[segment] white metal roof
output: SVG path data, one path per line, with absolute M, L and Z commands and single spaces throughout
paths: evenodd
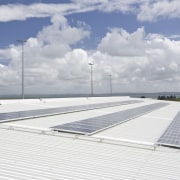
M 159 148 L 156 150 L 151 150 L 104 143 L 60 137 L 32 133 L 12 130 L 8 130 L 0 129 L 0 142 L 1 146 L 0 151 L 0 179 L 4 180 L 9 179 L 25 180 L 34 179 L 43 180 L 47 179 L 58 180 L 62 179 L 75 180 L 90 180 L 94 179 L 103 180 L 121 180 L 128 179 L 126 180 L 152 179 L 161 180 L 168 179 L 179 180 L 180 174 L 180 159 L 179 150 L 175 150 L 166 148 Z
M 103 180 L 141 180 L 139 179 L 148 180 L 180 180 L 180 150 L 166 147 L 158 147 L 154 150 L 152 146 L 171 122 L 176 114 L 180 109 L 179 103 L 169 102 L 169 105 L 114 127 L 95 134 L 89 137 L 85 136 L 53 132 L 48 128 L 56 125 L 114 112 L 120 111 L 157 102 L 157 100 L 143 99 L 145 101 L 140 103 L 124 105 L 117 107 L 106 108 L 60 115 L 3 123 L 0 124 L 0 179 L 27 180 L 33 179 L 42 180 L 56 179 L 59 180 L 63 179 L 74 180 L 90 180 L 94 179 Z M 77 98 L 61 99 L 1 101 L 0 112 L 9 112 L 21 110 L 63 106 L 84 104 L 89 103 L 96 103 L 118 101 L 132 99 L 128 97 L 113 97 L 105 98 Z M 138 141 L 141 144 L 138 147 Z
M 43 128 L 48 128 L 53 126 L 71 122 L 81 120 L 88 118 L 94 117 L 107 114 L 116 112 L 133 108 L 145 105 L 154 103 L 154 101 L 152 100 L 147 101 L 147 99 L 145 102 L 139 103 L 130 104 L 118 106 L 106 108 L 97 109 L 85 111 L 78 112 L 72 113 L 63 114 L 54 116 L 50 116 L 39 118 L 31 119 L 23 121 L 10 122 L 7 124 L 14 124 L 31 126 Z M 105 98 L 110 100 L 108 101 L 102 101 L 101 98 L 97 101 L 87 99 L 86 102 L 86 104 L 90 103 L 91 104 L 95 102 L 97 103 L 98 102 L 100 103 L 105 102 L 111 102 L 113 98 Z M 131 98 L 121 97 L 120 98 L 116 98 L 116 101 L 122 101 L 131 99 Z M 63 102 L 59 101 L 56 106 L 57 107 L 59 103 L 59 106 L 67 106 L 67 104 Z M 18 109 L 23 109 L 24 111 L 24 106 L 22 103 L 16 107 L 20 108 Z M 73 98 L 72 104 L 69 99 L 69 106 L 75 105 L 74 100 Z M 79 99 L 76 99 L 78 105 L 83 101 L 79 101 Z M 7 112 L 7 108 L 9 112 L 10 111 L 7 105 L 5 111 L 6 112 Z M 47 107 L 45 108 L 49 107 L 49 103 L 47 103 Z M 35 108 L 34 106 L 30 104 L 31 105 L 34 110 Z M 38 107 L 41 108 L 41 106 Z M 11 111 L 13 111 L 12 108 Z
M 169 103 L 171 104 L 167 106 L 151 112 L 127 122 L 106 130 L 99 133 L 98 132 L 98 137 L 108 137 L 115 138 L 128 139 L 146 142 L 150 142 L 152 143 L 157 141 L 157 140 L 165 130 L 169 124 L 170 124 L 177 113 L 180 109 L 180 108 L 179 104 L 175 103 Z

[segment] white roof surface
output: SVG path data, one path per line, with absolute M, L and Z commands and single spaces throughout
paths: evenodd
M 169 105 L 151 112 L 144 115 L 95 134 L 91 136 L 87 136 L 64 133 L 53 132 L 49 127 L 62 124 L 120 111 L 154 103 L 160 101 L 149 99 L 139 99 L 144 101 L 139 103 L 99 109 L 79 112 L 70 113 L 53 116 L 1 123 L 0 126 L 0 179 L 5 180 L 33 180 L 56 180 L 66 179 L 71 180 L 122 180 L 176 180 L 180 180 L 180 149 L 171 148 L 159 146 L 154 149 L 154 145 L 158 139 L 172 121 L 180 109 L 179 103 L 175 102 L 168 102 Z M 131 100 L 134 99 L 127 97 L 102 97 L 98 98 L 74 98 L 30 100 L 0 100 L 0 113 L 52 107 L 59 107 L 86 104 Z

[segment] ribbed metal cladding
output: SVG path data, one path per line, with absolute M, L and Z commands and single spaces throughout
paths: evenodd
M 66 179 L 71 180 L 92 180 L 96 179 L 101 180 L 141 180 L 139 179 L 148 180 L 161 180 L 168 179 L 179 180 L 180 174 L 180 155 L 173 149 L 164 148 L 155 151 L 129 147 L 82 140 L 67 138 L 31 133 L 12 130 L 6 130 L 0 129 L 0 179 L 5 180 L 62 180 Z
M 123 105 L 137 103 L 143 102 L 144 101 L 136 100 L 128 100 L 126 101 L 111 102 L 103 103 L 89 104 L 73 106 L 69 106 L 52 108 L 37 109 L 31 110 L 21 111 L 4 113 L 0 113 L 0 122 L 7 121 L 5 122 L 19 119 L 23 119 L 35 117 L 42 117 L 52 115 L 54 115 L 66 113 L 75 112 L 88 110 L 97 109 L 111 107 Z
M 171 146 L 180 148 L 180 111 L 179 111 L 171 123 L 159 139 L 157 143 L 157 144 Z
M 132 119 L 145 114 L 154 110 L 156 110 L 159 108 L 161 108 L 168 105 L 168 103 L 153 103 L 155 104 L 151 104 L 138 107 L 126 110 L 113 113 L 96 117 L 90 118 L 89 118 L 82 120 L 64 124 L 59 125 L 51 127 L 54 129 L 54 130 L 68 132 L 82 134 L 90 134 L 98 132 L 107 128 L 121 123 Z

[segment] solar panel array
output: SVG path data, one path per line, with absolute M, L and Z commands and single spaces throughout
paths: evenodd
M 96 117 L 90 118 L 83 120 L 73 122 L 60 125 L 59 125 L 52 127 L 55 131 L 70 132 L 70 133 L 85 134 L 90 135 L 105 129 L 116 125 L 121 123 L 139 116 L 151 111 L 155 110 L 155 109 L 163 107 L 167 105 L 167 103 L 155 103 L 153 104 L 147 105 L 139 107 L 118 112 L 100 116 Z
M 180 149 L 180 111 L 175 117 L 172 122 L 168 127 L 163 134 L 159 139 L 157 143 L 157 144 L 161 145 L 165 145 L 175 147 L 179 147 Z
M 9 121 L 15 120 L 24 119 L 35 117 L 40 117 L 54 115 L 66 113 L 82 111 L 94 109 L 103 108 L 109 107 L 122 105 L 134 103 L 139 103 L 143 101 L 137 100 L 127 100 L 129 101 L 111 102 L 105 103 L 91 104 L 75 106 L 62 107 L 41 109 L 31 110 L 14 112 L 0 113 L 0 122 Z

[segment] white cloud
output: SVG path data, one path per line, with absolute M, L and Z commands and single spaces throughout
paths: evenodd
M 88 57 L 86 52 L 82 50 L 72 50 L 71 45 L 78 43 L 89 36 L 90 32 L 82 27 L 73 27 L 69 26 L 68 22 L 64 17 L 56 15 L 52 17 L 52 24 L 44 28 L 38 33 L 37 37 L 28 39 L 24 46 L 25 73 L 25 84 L 28 92 L 33 89 L 32 86 L 37 88 L 46 85 L 50 90 L 52 85 L 59 87 L 62 80 L 65 78 L 69 79 L 69 82 L 74 82 L 71 79 L 80 78 L 74 81 L 76 86 L 76 83 L 82 80 L 82 77 L 86 79 L 88 73 L 83 73 L 88 67 Z M 1 58 L 5 58 L 12 59 L 8 66 L 2 66 L 0 69 L 1 79 L 0 83 L 2 86 L 8 84 L 13 86 L 15 91 L 19 91 L 21 83 L 21 46 L 11 45 L 9 48 L 0 50 Z M 87 59 L 87 63 L 82 64 L 82 59 Z M 65 90 L 67 85 L 63 85 L 60 89 Z M 71 85 L 67 84 L 68 88 Z M 75 86 L 71 83 L 72 87 Z
M 122 29 L 112 29 L 110 33 L 109 31 L 104 38 L 103 38 L 98 47 L 99 50 L 105 53 L 109 53 L 110 55 L 119 56 L 140 56 L 144 55 L 145 51 L 146 42 L 144 40 L 144 30 L 143 28 L 139 28 L 137 31 L 131 34 Z
M 0 21 L 4 22 L 8 21 L 19 20 L 24 20 L 28 18 L 37 17 L 50 17 L 56 15 L 54 14 L 59 14 L 63 15 L 69 12 L 69 14 L 72 10 L 73 12 L 79 9 L 80 9 L 79 5 L 73 4 L 72 3 L 68 4 L 52 4 L 38 3 L 34 3 L 36 4 L 27 5 L 17 4 L 13 4 L 1 5 L 0 8 Z
M 0 5 L 0 22 L 4 22 L 16 20 L 25 20 L 29 18 L 33 18 L 51 17 L 57 14 L 60 15 L 65 15 L 78 13 L 83 12 L 88 12 L 97 10 L 102 11 L 108 13 L 112 12 L 131 13 L 137 16 L 138 21 L 155 21 L 160 18 L 180 18 L 180 1 L 178 0 L 122 0 L 124 1 L 116 0 L 85 0 L 87 1 L 81 0 L 72 0 L 71 3 L 55 3 L 57 4 L 36 3 L 28 5 L 18 4 L 14 4 Z
M 3 22 L 11 21 L 16 20 L 25 20 L 29 18 L 36 18 L 51 17 L 57 14 L 60 15 L 66 15 L 75 13 L 92 11 L 98 8 L 95 7 L 97 6 L 87 6 L 87 4 L 79 3 L 70 3 L 64 4 L 60 3 L 52 4 L 54 3 L 49 4 L 43 3 L 35 3 L 33 4 L 28 5 L 18 4 L 14 4 L 0 5 L 0 21 Z
M 98 47 L 100 51 L 97 58 L 102 60 L 105 68 L 108 64 L 111 68 L 111 73 L 114 79 L 114 83 L 119 84 L 119 90 L 130 91 L 161 91 L 178 91 L 180 87 L 179 78 L 180 80 L 180 75 L 178 70 L 180 66 L 179 58 L 180 54 L 179 47 L 180 49 L 180 41 L 173 41 L 161 35 L 156 35 L 150 34 L 146 35 L 142 27 L 135 32 L 131 34 L 121 29 L 118 31 L 111 30 L 113 31 L 107 33 L 100 43 Z M 118 89 L 118 84 L 116 88 Z
M 141 21 L 155 21 L 159 18 L 180 18 L 180 1 L 178 0 L 150 0 L 145 3 L 142 3 L 140 7 L 140 10 L 137 16 L 137 19 Z
M 138 28 L 135 32 L 130 33 L 123 29 L 111 29 L 102 39 L 98 46 L 98 48 L 91 52 L 81 49 L 72 49 L 72 45 L 78 43 L 88 37 L 90 33 L 85 27 L 71 27 L 63 16 L 54 15 L 51 20 L 52 24 L 42 29 L 35 38 L 29 38 L 24 47 L 25 67 L 25 93 L 90 93 L 90 68 L 87 62 L 94 62 L 93 70 L 94 78 L 94 93 L 109 93 L 109 79 L 108 75 L 112 74 L 114 92 L 144 91 L 148 92 L 155 91 L 178 91 L 180 88 L 180 75 L 179 73 L 180 63 L 179 59 L 180 55 L 180 41 L 175 41 L 157 34 L 146 34 L 144 28 Z M 10 45 L 9 48 L 0 50 L 1 59 L 12 59 L 8 66 L 0 65 L 0 77 L 1 93 L 12 91 L 17 93 L 21 91 L 21 46 Z

